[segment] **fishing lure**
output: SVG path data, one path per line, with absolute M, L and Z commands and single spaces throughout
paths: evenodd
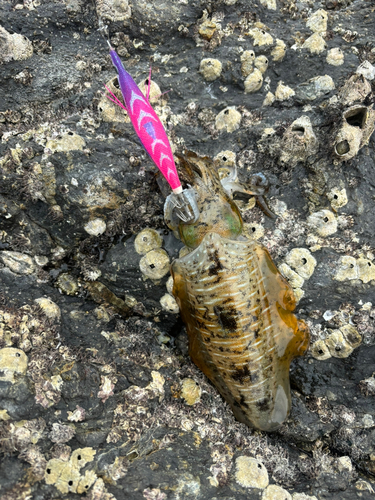
M 289 368 L 292 359 L 303 354 L 307 349 L 309 342 L 309 334 L 307 326 L 303 320 L 298 320 L 292 312 L 295 308 L 295 299 L 292 289 L 277 269 L 265 247 L 241 234 L 243 225 L 239 209 L 223 188 L 211 159 L 190 152 L 184 157 L 179 157 L 181 167 L 186 171 L 196 194 L 200 218 L 194 223 L 187 224 L 177 218 L 173 205 L 167 198 L 165 206 L 165 219 L 169 227 L 178 232 L 180 238 L 190 250 L 189 254 L 172 262 L 171 271 L 174 280 L 173 293 L 180 308 L 182 318 L 186 325 L 189 339 L 189 353 L 193 361 L 211 381 L 231 407 L 237 420 L 251 427 L 266 431 L 274 431 L 286 418 L 290 410 L 291 401 L 289 379 Z M 259 194 L 259 188 L 255 186 L 254 192 Z
M 110 49 L 110 55 L 113 63 L 118 73 L 118 79 L 121 91 L 125 102 L 125 107 L 107 87 L 106 88 L 114 98 L 112 101 L 126 110 L 134 128 L 144 148 L 166 179 L 172 190 L 172 194 L 170 200 L 174 205 L 176 209 L 178 217 L 185 222 L 192 222 L 197 220 L 198 213 L 193 191 L 191 190 L 183 190 L 177 171 L 171 147 L 165 130 L 159 118 L 149 102 L 149 95 L 151 79 L 151 71 L 149 77 L 148 88 L 146 98 L 131 76 L 125 69 L 120 58 L 108 41 Z

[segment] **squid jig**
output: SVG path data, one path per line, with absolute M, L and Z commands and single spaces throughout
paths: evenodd
M 169 197 L 170 201 L 174 206 L 178 217 L 186 223 L 197 221 L 198 214 L 194 191 L 190 189 L 183 190 L 177 171 L 171 147 L 165 130 L 159 118 L 153 109 L 149 101 L 149 95 L 151 79 L 151 69 L 150 73 L 146 98 L 132 77 L 125 69 L 120 58 L 107 39 L 110 50 L 110 55 L 113 63 L 118 73 L 118 80 L 125 104 L 125 107 L 110 90 L 107 86 L 107 91 L 111 94 L 114 99 L 109 98 L 118 105 L 127 111 L 135 131 L 139 138 L 144 148 L 166 179 L 172 189 L 172 193 Z

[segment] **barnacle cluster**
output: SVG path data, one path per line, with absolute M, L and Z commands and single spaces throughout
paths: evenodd
M 307 20 L 306 27 L 313 31 L 313 35 L 312 35 L 305 40 L 302 46 L 302 49 L 307 49 L 313 54 L 319 54 L 326 49 L 326 43 L 323 37 L 327 29 L 327 24 L 328 16 L 327 12 L 322 9 L 319 9 L 312 14 Z
M 334 140 L 334 152 L 337 158 L 341 161 L 347 161 L 354 157 L 363 146 L 367 143 L 375 128 L 375 112 L 372 105 L 365 105 L 364 102 L 367 96 L 371 94 L 371 85 L 369 80 L 373 80 L 373 75 L 371 71 L 363 70 L 372 65 L 366 61 L 367 65 L 363 63 L 357 68 L 357 72 L 348 79 L 340 89 L 338 97 L 341 104 L 344 108 L 341 118 L 341 122 Z
M 280 264 L 279 269 L 281 273 L 285 276 L 293 288 L 297 302 L 303 297 L 304 293 L 302 289 L 303 284 L 311 277 L 317 264 L 316 260 L 308 249 L 304 248 L 293 248 L 285 257 L 284 262 Z
M 323 360 L 333 357 L 340 358 L 345 358 L 349 356 L 362 342 L 362 337 L 359 333 L 357 328 L 352 324 L 351 319 L 344 312 L 328 311 L 322 316 L 329 321 L 337 328 L 327 328 L 323 333 L 320 339 L 314 342 L 311 347 L 311 353 L 316 359 Z
M 375 281 L 375 262 L 367 258 L 363 257 L 356 258 L 351 256 L 342 256 L 337 263 L 336 271 L 333 277 L 334 280 L 339 281 L 353 280 L 360 279 L 363 283 L 367 283 L 371 281 Z
M 88 463 L 92 461 L 96 453 L 96 451 L 91 448 L 80 448 L 73 451 L 73 452 L 68 460 L 65 458 L 54 458 L 48 461 L 46 465 L 44 478 L 46 483 L 53 485 L 62 493 L 66 493 L 71 492 L 81 494 L 87 492 L 97 479 L 97 475 L 92 470 L 86 470 L 84 475 L 81 475 L 80 470 L 82 468 Z

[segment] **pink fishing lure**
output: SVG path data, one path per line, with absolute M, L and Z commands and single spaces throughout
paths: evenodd
M 114 49 L 110 46 L 110 54 L 113 64 L 117 70 L 120 88 L 126 105 L 126 109 L 135 130 L 143 146 L 166 179 L 175 194 L 182 193 L 182 187 L 177 172 L 170 144 L 164 128 L 159 118 L 151 106 L 147 98 L 143 94 L 131 76 L 125 69 L 118 55 Z

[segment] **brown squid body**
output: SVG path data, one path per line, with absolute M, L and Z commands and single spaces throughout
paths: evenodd
M 203 217 L 204 232 L 198 220 L 195 228 L 197 237 L 195 249 L 185 256 L 174 261 L 171 269 L 174 280 L 173 293 L 179 305 L 189 338 L 189 352 L 193 361 L 212 382 L 231 407 L 237 419 L 249 426 L 266 431 L 273 431 L 287 418 L 290 408 L 289 366 L 292 359 L 303 354 L 308 347 L 309 337 L 307 326 L 294 315 L 295 301 L 292 289 L 278 271 L 266 249 L 254 240 L 245 240 L 238 229 L 238 209 L 223 193 L 218 196 L 216 180 L 207 178 L 204 171 L 205 166 L 200 159 L 199 168 L 200 175 L 196 187 Z M 232 203 L 234 220 L 224 224 L 227 229 L 223 231 L 223 222 L 217 217 L 218 207 Z M 208 214 L 205 208 L 212 211 L 214 218 L 210 227 L 207 223 Z M 209 205 L 205 204 L 202 188 L 203 179 Z M 213 208 L 212 193 L 213 181 L 217 204 Z M 191 243 L 192 228 L 190 226 L 187 239 Z M 186 226 L 178 229 L 181 236 L 187 230 Z M 233 236 L 233 226 L 237 235 L 233 239 L 225 236 Z M 214 224 L 218 224 L 216 233 Z M 197 157 L 190 155 L 190 160 Z

